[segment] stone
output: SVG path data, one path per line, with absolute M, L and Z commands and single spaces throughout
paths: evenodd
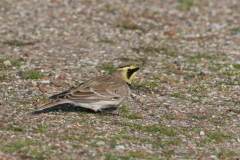
M 51 82 L 48 80 L 44 80 L 40 82 L 44 84 L 49 84 Z
M 12 65 L 10 61 L 8 60 L 7 60 L 3 62 L 6 67 L 11 66 Z
M 120 150 L 125 149 L 125 147 L 121 145 L 119 145 L 115 147 L 117 148 L 115 149 Z
M 180 70 L 176 70 L 173 72 L 177 75 L 181 75 L 182 73 L 182 71 Z
M 167 31 L 166 32 L 165 30 L 164 35 L 167 35 L 171 36 L 175 35 L 175 33 L 173 29 Z
M 157 97 L 158 102 L 159 101 L 163 101 L 165 99 L 161 97 Z
M 200 131 L 200 136 L 204 136 L 205 134 L 205 132 L 204 131 Z

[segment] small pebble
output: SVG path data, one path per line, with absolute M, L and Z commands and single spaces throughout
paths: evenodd
M 169 109 L 170 105 L 165 105 L 166 108 Z
M 33 81 L 32 82 L 33 86 L 36 86 L 37 84 L 37 82 Z
M 161 97 L 157 97 L 158 102 L 159 101 L 163 101 L 165 99 Z
M 8 87 L 9 90 L 14 88 L 11 86 Z
M 205 132 L 201 131 L 200 132 L 200 136 L 204 136 L 205 134 Z
M 198 75 L 203 76 L 205 76 L 207 74 L 203 72 L 199 72 L 201 73 Z
M 160 115 L 157 115 L 154 117 L 159 118 L 160 118 Z
M 97 145 L 105 145 L 105 142 L 101 141 L 99 141 L 98 140 Z
M 150 73 L 150 71 L 145 69 L 144 71 L 143 69 L 143 73 Z
M 49 84 L 51 82 L 48 80 L 44 80 L 40 82 L 44 84 Z
M 6 67 L 11 66 L 11 62 L 8 60 L 7 60 L 3 62 Z
M 215 155 L 211 155 L 211 158 L 217 158 L 217 156 Z
M 115 149 L 120 150 L 125 149 L 125 147 L 121 145 L 119 145 L 115 147 L 117 148 Z
M 32 94 L 32 91 L 28 91 L 27 94 L 30 95 Z

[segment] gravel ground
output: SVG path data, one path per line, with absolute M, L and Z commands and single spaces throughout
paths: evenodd
M 62 0 L 0 0 L 0 159 L 240 159 L 240 153 L 240 42 L 240 0 L 158 0 L 138 0 L 122 1 L 118 0 L 92 1 Z M 77 106 L 65 105 L 60 105 L 35 114 L 31 114 L 35 109 L 49 100 L 47 97 L 65 90 L 97 75 L 107 74 L 115 67 L 128 64 L 140 65 L 142 68 L 132 85 L 132 97 L 111 114 L 105 114 L 95 113 Z

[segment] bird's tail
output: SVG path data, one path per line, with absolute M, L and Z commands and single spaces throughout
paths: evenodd
M 49 108 L 56 105 L 67 103 L 69 103 L 69 100 L 63 99 L 62 100 L 58 100 L 54 102 L 51 102 L 44 104 L 38 108 L 37 109 L 36 111 L 39 111 L 44 109 Z

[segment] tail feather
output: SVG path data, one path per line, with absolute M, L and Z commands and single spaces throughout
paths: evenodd
M 69 103 L 69 100 L 63 99 L 64 100 L 60 100 L 53 102 L 51 102 L 44 104 L 37 109 L 36 111 L 39 111 L 44 109 L 49 108 L 56 105 L 67 103 Z

